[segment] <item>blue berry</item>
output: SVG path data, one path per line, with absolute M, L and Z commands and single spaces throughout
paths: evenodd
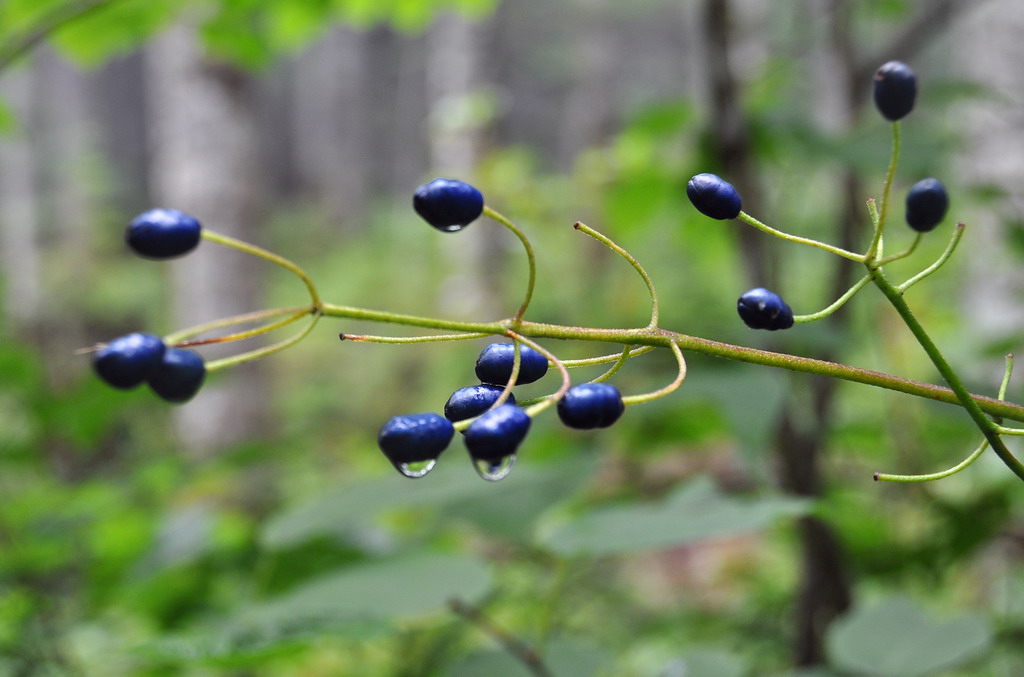
M 146 381 L 159 367 L 165 351 L 165 345 L 159 337 L 150 334 L 134 333 L 116 339 L 106 344 L 94 354 L 94 367 L 100 378 L 112 386 L 121 389 L 131 389 Z
M 559 402 L 557 408 L 559 417 L 566 426 L 577 429 L 588 429 L 609 427 L 618 420 L 624 411 L 624 404 L 620 393 L 616 387 L 605 383 L 584 383 L 571 388 Z
M 772 330 L 787 329 L 793 326 L 794 320 L 792 310 L 782 299 L 779 295 L 764 288 L 755 288 L 746 292 L 738 299 L 737 306 L 738 313 L 746 325 L 751 328 Z
M 174 209 L 153 209 L 137 216 L 129 225 L 125 236 L 127 244 L 137 253 L 144 257 L 154 259 L 165 259 L 180 256 L 187 253 L 196 247 L 200 241 L 201 225 L 194 217 Z
M 702 173 L 692 177 L 687 185 L 686 191 L 688 197 L 694 206 L 702 213 L 714 219 L 725 220 L 736 218 L 741 210 L 741 198 L 733 186 L 716 175 L 708 173 Z
M 475 460 L 496 462 L 514 454 L 530 428 L 531 418 L 518 406 L 506 403 L 481 415 L 464 432 L 464 441 L 471 457 Z
M 385 423 L 378 433 L 378 446 L 389 460 L 396 466 L 434 460 L 445 450 L 454 435 L 454 429 L 450 421 L 435 413 L 416 414 L 395 416 Z
M 484 205 L 484 198 L 478 189 L 462 181 L 442 178 L 437 178 L 418 187 L 414 194 L 413 205 L 416 212 L 433 227 L 445 232 L 454 232 L 462 229 L 481 215 Z
M 453 422 L 476 417 L 489 409 L 500 396 L 505 387 L 488 384 L 480 384 L 459 389 L 451 395 L 444 407 L 444 414 L 447 419 Z M 516 404 L 515 396 L 511 392 L 506 401 L 511 404 Z
M 514 358 L 514 343 L 492 343 L 483 350 L 476 361 L 475 372 L 482 383 L 504 386 L 511 376 Z M 520 368 L 515 384 L 527 384 L 537 381 L 545 375 L 548 369 L 548 361 L 546 357 L 528 346 L 520 345 Z
M 949 205 L 949 198 L 944 186 L 940 181 L 934 178 L 926 178 L 913 185 L 906 197 L 906 221 L 911 228 L 920 232 L 928 232 L 935 228 L 944 218 Z
M 875 73 L 874 80 L 873 94 L 875 104 L 882 116 L 891 121 L 896 121 L 906 116 L 913 109 L 917 92 L 916 77 L 915 72 L 904 63 L 897 61 L 890 61 L 881 66 Z
M 153 391 L 164 400 L 175 403 L 183 403 L 193 398 L 202 386 L 206 375 L 205 364 L 201 356 L 192 351 L 178 348 L 167 348 L 159 365 L 148 380 L 148 384 Z

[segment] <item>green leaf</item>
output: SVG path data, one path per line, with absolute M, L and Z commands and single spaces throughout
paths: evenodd
M 66 55 L 85 65 L 98 65 L 115 54 L 124 52 L 139 46 L 172 19 L 181 6 L 176 0 L 123 0 L 81 16 L 65 24 L 54 33 L 51 38 L 55 46 Z
M 637 502 L 592 510 L 554 528 L 539 538 L 542 544 L 563 555 L 597 555 L 616 554 L 670 547 L 760 530 L 783 518 L 794 517 L 806 513 L 810 504 L 804 500 L 781 497 L 768 497 L 744 500 L 721 495 L 708 478 L 701 478 L 676 489 L 665 501 L 655 504 Z
M 742 677 L 748 673 L 748 667 L 746 662 L 732 654 L 710 650 L 696 650 L 687 653 L 685 657 L 672 662 L 661 674 L 667 677 L 736 677 Z
M 607 664 L 610 657 L 604 649 L 587 639 L 566 637 L 550 642 L 546 651 L 542 657 L 543 663 L 550 673 L 559 677 L 591 677 L 598 674 Z M 536 673 L 506 651 L 493 650 L 476 652 L 465 657 L 449 667 L 446 673 L 449 677 L 478 677 L 482 675 L 500 675 L 504 677 L 530 677 Z
M 883 677 L 920 677 L 937 673 L 978 657 L 988 650 L 993 640 L 992 630 L 986 622 L 974 616 L 965 616 L 947 621 L 937 621 L 926 616 L 924 611 L 912 601 L 902 597 L 894 597 L 872 607 L 860 608 L 835 623 L 827 638 L 827 652 L 836 667 L 856 674 Z
M 359 637 L 389 631 L 396 622 L 442 610 L 452 597 L 473 601 L 483 596 L 491 587 L 491 575 L 484 563 L 474 558 L 456 555 L 417 554 L 412 556 L 384 561 L 376 561 L 349 568 L 299 587 L 288 594 L 262 604 L 252 605 L 198 633 L 175 637 L 153 643 L 142 649 L 148 654 L 166 659 L 242 662 L 305 643 L 325 633 Z

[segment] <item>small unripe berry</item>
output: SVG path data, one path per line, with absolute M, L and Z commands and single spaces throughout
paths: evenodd
M 378 446 L 389 460 L 396 466 L 434 460 L 445 450 L 454 435 L 454 429 L 450 421 L 435 413 L 422 413 L 418 414 L 395 416 L 383 425 L 378 434 Z
M 173 403 L 183 403 L 189 401 L 201 389 L 206 373 L 205 364 L 201 356 L 193 351 L 177 348 L 167 348 L 160 364 L 149 378 L 148 385 L 160 398 Z
M 777 330 L 793 327 L 794 319 L 792 310 L 782 299 L 779 295 L 764 288 L 755 288 L 746 292 L 738 299 L 737 306 L 738 314 L 747 326 L 754 329 Z
M 496 462 L 515 453 L 517 448 L 525 437 L 530 427 L 531 419 L 519 406 L 506 403 L 481 415 L 464 432 L 464 441 L 471 457 L 476 460 Z
M 897 61 L 890 61 L 881 66 L 875 73 L 873 91 L 875 105 L 883 117 L 891 121 L 897 121 L 904 117 L 913 109 L 917 92 L 916 76 L 913 70 L 904 63 Z
M 165 259 L 180 256 L 189 252 L 197 246 L 201 237 L 201 225 L 194 217 L 174 209 L 153 209 L 137 216 L 128 226 L 125 236 L 127 244 L 138 254 L 144 257 L 154 259 Z
M 741 198 L 733 186 L 716 175 L 708 173 L 702 173 L 692 177 L 689 181 L 686 189 L 687 195 L 693 205 L 702 213 L 714 219 L 725 220 L 736 218 L 741 210 Z
M 465 387 L 454 392 L 450 397 L 444 407 L 444 415 L 450 421 L 455 422 L 475 417 L 489 409 L 500 396 L 505 387 L 485 383 L 483 384 Z M 510 392 L 506 402 L 512 404 L 516 403 L 514 395 Z
M 413 205 L 416 212 L 433 227 L 445 232 L 454 232 L 462 229 L 481 215 L 484 205 L 484 199 L 479 190 L 467 183 L 457 180 L 438 178 L 418 187 L 414 194 Z
M 934 178 L 927 178 L 915 183 L 908 192 L 906 198 L 906 221 L 911 228 L 920 232 L 928 232 L 935 228 L 944 218 L 948 209 L 949 201 L 948 195 L 942 183 Z
M 609 427 L 618 420 L 624 411 L 624 405 L 621 395 L 615 386 L 605 383 L 586 383 L 571 387 L 557 405 L 558 416 L 566 426 L 577 429 L 588 429 Z
M 493 343 L 487 346 L 478 357 L 475 368 L 476 375 L 483 383 L 504 386 L 511 377 L 514 359 L 514 343 Z M 520 367 L 515 384 L 527 384 L 537 381 L 545 375 L 548 369 L 548 359 L 536 350 L 524 345 L 520 345 Z
M 94 354 L 94 367 L 100 378 L 112 386 L 121 389 L 131 389 L 146 381 L 159 367 L 166 349 L 164 342 L 158 337 L 150 334 L 134 333 L 116 339 L 106 344 Z

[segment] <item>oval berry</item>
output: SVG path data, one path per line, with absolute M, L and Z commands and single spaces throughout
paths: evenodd
M 514 344 L 509 342 L 490 344 L 481 352 L 476 362 L 475 372 L 482 383 L 504 386 L 511 376 L 514 358 Z M 543 377 L 547 372 L 549 364 L 547 358 L 536 350 L 524 345 L 520 345 L 520 367 L 515 384 L 526 384 L 534 382 Z
M 687 195 L 693 205 L 702 213 L 714 219 L 725 220 L 736 218 L 741 210 L 741 198 L 733 186 L 716 175 L 708 173 L 702 173 L 692 177 L 689 181 L 686 189 Z
M 201 233 L 201 225 L 194 217 L 174 209 L 152 209 L 136 217 L 128 226 L 125 237 L 127 244 L 138 254 L 144 257 L 154 259 L 165 259 L 180 256 L 189 252 L 199 244 Z
M 416 414 L 395 416 L 384 424 L 378 433 L 378 446 L 389 460 L 396 466 L 437 459 L 446 448 L 454 435 L 454 428 L 449 420 L 435 413 Z
M 451 395 L 444 407 L 444 414 L 447 419 L 454 422 L 476 417 L 489 409 L 502 394 L 504 387 L 490 384 L 480 384 L 459 389 Z M 506 402 L 512 404 L 516 403 L 514 395 L 510 392 Z
M 913 109 L 917 93 L 916 76 L 913 70 L 903 62 L 897 61 L 890 61 L 881 66 L 876 72 L 874 78 L 873 94 L 876 107 L 885 119 L 896 121 L 904 117 Z
M 624 404 L 620 393 L 616 387 L 605 383 L 586 383 L 571 387 L 557 405 L 558 416 L 567 427 L 578 429 L 588 429 L 609 427 L 618 420 L 624 411 Z
M 920 232 L 927 232 L 933 230 L 945 217 L 949 204 L 949 199 L 945 188 L 941 182 L 934 178 L 926 178 L 914 184 L 908 192 L 906 198 L 906 221 L 911 228 Z
M 202 386 L 206 374 L 205 363 L 201 356 L 193 351 L 177 348 L 167 348 L 159 365 L 147 381 L 149 386 L 160 398 L 173 403 L 183 403 L 192 399 Z
M 413 198 L 413 205 L 416 212 L 433 227 L 445 232 L 455 232 L 462 229 L 481 215 L 484 205 L 484 199 L 480 191 L 468 183 L 453 179 L 438 178 L 417 188 Z
M 737 306 L 738 314 L 747 326 L 754 329 L 776 330 L 787 329 L 793 326 L 794 320 L 792 310 L 782 299 L 779 295 L 764 288 L 755 288 L 746 292 L 738 299 Z
M 166 349 L 162 340 L 153 334 L 133 333 L 116 339 L 106 344 L 94 354 L 93 363 L 95 370 L 102 380 L 114 387 L 121 389 L 131 389 L 146 381 L 159 367 Z
M 471 457 L 476 460 L 495 462 L 514 454 L 530 428 L 531 418 L 518 406 L 506 403 L 481 415 L 464 432 L 464 441 Z

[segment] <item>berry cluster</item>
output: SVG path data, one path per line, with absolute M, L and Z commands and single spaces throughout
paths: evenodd
M 628 406 L 664 397 L 679 387 L 687 376 L 682 347 L 715 355 L 864 382 L 918 395 L 945 397 L 907 379 L 789 355 L 749 349 L 683 335 L 658 327 L 659 300 L 652 280 L 640 263 L 612 240 L 579 222 L 573 226 L 623 257 L 641 277 L 651 298 L 650 321 L 646 326 L 628 329 L 593 329 L 529 322 L 524 318 L 533 295 L 536 273 L 534 250 L 528 239 L 512 222 L 486 205 L 482 193 L 465 182 L 440 177 L 416 189 L 412 207 L 429 225 L 443 232 L 458 232 L 484 215 L 510 231 L 524 246 L 529 272 L 524 299 L 515 314 L 497 322 L 470 322 L 430 318 L 324 303 L 310 277 L 295 263 L 263 249 L 202 228 L 196 219 L 177 210 L 155 209 L 138 216 L 129 226 L 125 238 L 131 249 L 147 259 L 170 259 L 190 252 L 203 239 L 256 256 L 295 274 L 310 294 L 306 305 L 269 309 L 208 322 L 161 338 L 137 332 L 92 349 L 96 373 L 111 386 L 126 389 L 145 383 L 164 400 L 186 402 L 200 389 L 207 373 L 260 358 L 287 348 L 304 339 L 324 316 L 422 327 L 456 333 L 406 337 L 340 334 L 341 340 L 403 344 L 501 336 L 479 353 L 474 370 L 480 383 L 455 390 L 442 412 L 394 416 L 379 429 L 378 445 L 388 460 L 406 477 L 426 476 L 459 430 L 475 468 L 484 479 L 498 480 L 507 476 L 536 415 L 553 406 L 564 425 L 581 431 L 612 426 Z M 950 387 L 947 399 L 967 409 L 987 441 L 961 465 L 929 479 L 960 471 L 990 443 L 1006 465 L 1024 480 L 1024 468 L 1001 443 L 1000 435 L 1024 433 L 992 423 L 991 416 L 1011 416 L 1002 402 L 978 404 L 927 337 L 903 299 L 906 290 L 938 269 L 952 255 L 964 230 L 960 223 L 939 260 L 897 286 L 881 272 L 888 263 L 909 257 L 924 234 L 935 229 L 944 219 L 950 203 L 944 185 L 934 177 L 920 180 L 907 192 L 905 219 L 918 238 L 903 253 L 885 255 L 883 237 L 900 143 L 899 121 L 913 110 L 917 91 L 916 76 L 906 64 L 891 61 L 879 68 L 874 80 L 874 101 L 882 116 L 892 122 L 893 152 L 880 206 L 868 200 L 873 235 L 865 252 L 859 253 L 772 228 L 744 212 L 737 188 L 713 173 L 699 173 L 687 182 L 686 195 L 699 212 L 715 220 L 737 219 L 782 240 L 816 248 L 863 265 L 867 273 L 836 301 L 819 312 L 797 316 L 779 294 L 759 286 L 742 293 L 737 302 L 738 315 L 749 328 L 775 331 L 827 317 L 871 282 L 881 290 L 914 333 Z M 671 383 L 650 393 L 625 396 L 607 382 L 629 359 L 657 348 L 668 348 L 676 358 L 679 373 Z M 307 324 L 296 334 L 278 343 L 208 363 L 186 347 L 243 340 L 280 329 L 305 319 Z M 562 360 L 533 340 L 541 338 L 621 343 L 620 353 L 579 360 Z M 553 366 L 561 376 L 561 384 L 553 393 L 530 400 L 517 400 L 512 388 L 541 380 Z M 591 381 L 574 385 L 568 371 L 577 366 L 612 364 L 604 374 Z M 196 338 L 206 332 L 255 323 L 260 326 L 207 339 Z M 902 476 L 879 475 L 875 478 L 908 480 Z

